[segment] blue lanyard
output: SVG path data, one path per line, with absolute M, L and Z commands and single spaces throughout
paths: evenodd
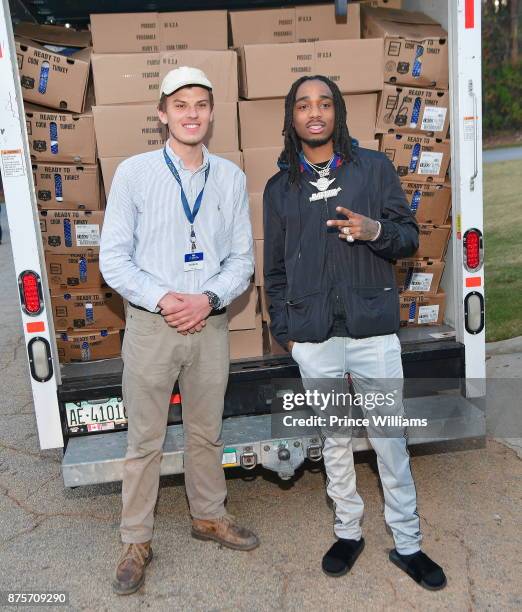
M 196 217 L 200 209 L 203 197 L 204 190 L 210 170 L 210 163 L 208 163 L 205 173 L 205 180 L 203 188 L 196 198 L 192 211 L 182 185 L 181 179 L 178 172 L 168 154 L 165 147 L 164 150 L 164 156 L 166 163 L 172 174 L 180 186 L 182 203 L 186 217 L 191 225 L 191 236 L 194 234 L 193 227 Z

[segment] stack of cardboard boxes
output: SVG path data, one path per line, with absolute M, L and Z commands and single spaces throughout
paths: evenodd
M 117 165 L 126 157 L 160 148 L 166 140 L 166 130 L 159 120 L 157 112 L 161 81 L 168 71 L 179 66 L 188 65 L 202 69 L 213 84 L 215 120 L 206 143 L 210 151 L 227 158 L 242 166 L 238 140 L 237 113 L 238 87 L 236 53 L 228 49 L 227 11 L 201 11 L 199 12 L 111 14 L 91 15 L 91 29 L 93 40 L 92 64 L 96 103 L 93 109 L 96 135 L 105 188 L 108 193 Z
M 278 171 L 277 160 L 283 148 L 284 98 L 295 80 L 304 75 L 323 74 L 335 81 L 344 95 L 348 108 L 348 125 L 351 135 L 359 140 L 361 146 L 377 149 L 379 143 L 374 139 L 377 99 L 382 87 L 383 61 L 382 40 L 361 40 L 359 4 L 349 4 L 347 19 L 342 22 L 336 21 L 334 4 L 303 6 L 294 8 L 235 11 L 230 13 L 232 44 L 238 50 L 240 87 L 239 117 L 240 139 L 249 194 L 255 249 L 256 268 L 255 283 L 259 288 L 264 324 L 268 323 L 267 299 L 263 289 L 263 192 L 268 179 Z M 264 352 L 277 353 L 283 351 L 272 338 L 265 324 Z
M 200 67 L 214 84 L 215 119 L 206 143 L 210 151 L 233 161 L 246 171 L 255 246 L 256 269 L 252 285 L 229 308 L 231 355 L 232 359 L 284 352 L 269 334 L 267 300 L 263 288 L 263 193 L 267 180 L 277 171 L 276 161 L 283 147 L 284 98 L 293 82 L 302 75 L 324 74 L 337 83 L 347 102 L 349 131 L 363 147 L 378 149 L 379 145 L 394 162 L 421 227 L 421 245 L 414 258 L 397 262 L 397 276 L 411 323 L 411 301 L 427 300 L 426 306 L 439 306 L 437 317 L 417 308 L 415 322 L 442 321 L 444 297 L 437 291 L 444 265 L 443 258 L 449 236 L 450 187 L 445 180 L 449 163 L 447 47 L 446 32 L 425 16 L 368 7 L 400 7 L 400 0 L 371 0 L 349 4 L 347 20 L 336 20 L 333 5 L 317 5 L 280 9 L 91 15 L 91 32 L 78 32 L 59 27 L 22 24 L 17 28 L 17 49 L 38 204 L 60 354 L 63 361 L 105 358 L 119 355 L 124 318 L 122 299 L 105 285 L 98 268 L 99 242 L 105 203 L 117 165 L 127 157 L 162 147 L 167 135 L 157 115 L 160 83 L 167 71 L 180 65 Z M 88 83 L 92 64 L 93 87 Z
M 237 52 L 228 48 L 228 23 L 226 10 L 213 11 L 90 15 L 94 51 L 92 59 L 96 104 L 93 110 L 96 135 L 105 189 L 109 190 L 116 168 L 121 161 L 129 156 L 160 148 L 166 140 L 166 130 L 158 119 L 157 110 L 161 81 L 168 71 L 180 66 L 194 66 L 204 71 L 213 85 L 214 107 L 214 121 L 205 144 L 211 152 L 226 158 L 243 168 L 242 154 L 239 149 L 237 104 L 238 100 Z M 237 358 L 262 355 L 261 319 L 256 288 L 253 282 L 248 290 L 229 307 L 231 358 Z M 124 36 L 113 36 L 116 29 L 124 32 Z
M 412 258 L 397 261 L 396 276 L 401 295 L 401 325 L 441 324 L 444 316 L 445 296 L 439 287 L 444 267 L 444 259 L 450 235 L 451 190 L 447 176 L 450 160 L 447 34 L 438 23 L 423 14 L 364 6 L 362 10 L 362 28 L 364 37 L 384 39 L 384 86 L 379 102 L 376 126 L 376 132 L 380 137 L 382 150 L 394 164 L 411 207 L 420 226 L 420 240 L 419 249 Z
M 16 30 L 17 57 L 25 105 L 26 122 L 37 204 L 40 212 L 40 220 L 55 329 L 57 333 L 59 358 L 62 362 L 79 361 L 118 356 L 121 350 L 120 331 L 124 326 L 123 300 L 105 285 L 99 270 L 99 242 L 104 212 L 104 196 L 97 163 L 93 116 L 91 110 L 92 96 L 89 90 L 90 36 L 89 32 L 77 32 L 61 27 L 20 24 Z

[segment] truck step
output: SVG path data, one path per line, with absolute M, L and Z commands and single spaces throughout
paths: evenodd
M 314 461 L 321 458 L 319 431 L 312 427 L 295 430 L 295 437 L 273 439 L 271 414 L 228 418 L 223 421 L 224 454 L 222 463 L 228 467 L 243 467 L 247 469 L 262 465 L 276 472 L 283 478 L 290 478 L 306 457 Z M 481 437 L 485 435 L 485 415 L 474 403 L 458 394 L 442 394 L 404 399 L 406 417 L 427 418 L 429 426 L 408 427 L 408 441 L 410 445 Z M 127 431 L 123 431 L 70 438 L 62 463 L 62 473 L 65 486 L 73 487 L 110 482 L 121 481 L 127 442 Z M 184 441 L 182 425 L 169 425 L 167 429 L 161 465 L 161 475 L 166 475 L 183 473 L 183 459 Z M 356 437 L 352 442 L 355 452 L 372 448 L 367 437 Z

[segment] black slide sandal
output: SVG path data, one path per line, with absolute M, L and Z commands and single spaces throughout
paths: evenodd
M 407 574 L 416 582 L 425 589 L 434 591 L 443 589 L 447 583 L 446 577 L 441 567 L 433 561 L 424 553 L 420 551 L 411 555 L 401 555 L 394 549 L 389 552 L 389 560 L 393 563 Z
M 324 556 L 322 562 L 322 569 L 325 574 L 332 577 L 339 577 L 348 573 L 352 568 L 364 548 L 365 544 L 364 537 L 359 540 L 341 539 L 334 543 Z

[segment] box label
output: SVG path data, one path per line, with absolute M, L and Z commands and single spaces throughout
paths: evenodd
M 426 306 L 420 306 L 418 310 L 418 323 L 420 324 L 433 323 L 437 322 L 439 313 L 439 305 L 428 305 Z
M 421 153 L 418 173 L 422 175 L 439 175 L 442 163 L 443 153 L 439 152 L 430 152 L 424 151 Z
M 411 279 L 408 290 L 412 291 L 427 292 L 429 291 L 432 283 L 433 277 L 433 273 L 413 273 Z
M 442 130 L 446 119 L 447 109 L 434 106 L 426 106 L 425 108 L 421 125 L 421 130 L 432 131 L 436 132 Z
M 99 246 L 100 242 L 100 236 L 99 225 L 93 224 L 88 224 L 84 225 L 76 225 L 76 240 L 77 246 Z

